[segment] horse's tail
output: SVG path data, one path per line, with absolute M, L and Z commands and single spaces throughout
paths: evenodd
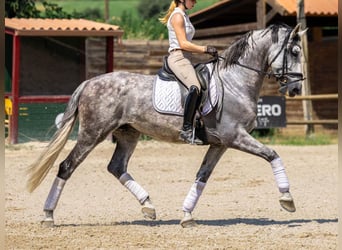
M 29 167 L 27 172 L 28 174 L 27 188 L 29 192 L 33 192 L 39 185 L 44 179 L 49 171 L 52 167 L 58 156 L 65 145 L 71 132 L 76 120 L 78 112 L 78 106 L 79 98 L 85 86 L 85 81 L 75 91 L 71 97 L 66 108 L 62 121 L 59 123 L 60 127 L 55 133 L 52 139 L 45 150 L 41 154 L 39 158 L 32 164 Z

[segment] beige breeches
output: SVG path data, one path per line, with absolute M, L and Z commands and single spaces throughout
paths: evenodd
M 175 50 L 177 51 L 170 52 L 170 54 L 168 57 L 168 64 L 170 68 L 181 82 L 189 88 L 191 87 L 189 86 L 195 85 L 200 91 L 200 84 L 193 66 L 191 63 L 191 53 L 182 51 L 183 50 Z

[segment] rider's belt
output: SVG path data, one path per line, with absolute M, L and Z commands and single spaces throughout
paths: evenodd
M 183 49 L 176 48 L 171 50 L 170 50 L 169 54 L 170 53 L 181 50 Z

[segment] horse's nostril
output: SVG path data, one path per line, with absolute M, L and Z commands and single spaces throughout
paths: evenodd
M 290 91 L 289 92 L 290 97 L 292 97 L 296 95 L 300 95 L 301 93 L 301 89 L 299 88 L 294 88 Z
M 293 92 L 297 94 L 301 94 L 301 90 L 299 88 L 295 88 L 294 87 Z

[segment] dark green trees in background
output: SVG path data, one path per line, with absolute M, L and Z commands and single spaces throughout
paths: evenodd
M 140 2 L 138 6 L 138 11 L 142 19 L 158 18 L 163 12 L 166 12 L 171 2 L 170 0 L 140 0 Z
M 63 9 L 56 4 L 50 3 L 46 1 L 43 1 L 42 4 L 44 8 L 44 11 L 42 11 L 38 10 L 34 0 L 5 0 L 5 17 L 14 18 L 12 17 L 25 18 L 71 18 L 71 15 L 63 11 Z
M 167 28 L 159 22 L 158 19 L 168 8 L 170 4 L 171 0 L 140 0 L 137 8 L 138 16 L 132 14 L 132 11 L 128 8 L 118 17 L 107 20 L 109 22 L 119 26 L 125 31 L 124 38 L 137 38 L 154 40 L 155 39 L 163 39 L 167 38 Z M 100 8 L 92 9 L 87 9 L 82 12 L 78 12 L 74 11 L 70 13 L 65 12 L 58 4 L 52 3 L 49 1 L 43 1 L 39 3 L 44 7 L 39 9 L 38 9 L 35 0 L 5 0 L 5 16 L 11 18 L 15 17 L 22 18 L 83 18 L 98 21 L 105 21 L 102 12 Z M 102 5 L 104 2 L 99 1 Z
M 32 17 L 33 18 L 39 17 L 40 13 L 40 11 L 36 8 L 35 1 L 33 0 L 5 0 L 5 16 L 11 18 L 15 17 L 22 18 Z
M 133 16 L 132 12 L 128 11 L 124 11 L 119 19 L 112 21 L 112 23 L 118 25 L 125 31 L 124 38 L 140 38 L 154 40 L 163 39 L 167 39 L 167 31 L 166 27 L 159 22 L 158 18 L 165 12 L 166 12 L 171 2 L 170 0 L 140 0 L 137 8 L 139 16 Z

